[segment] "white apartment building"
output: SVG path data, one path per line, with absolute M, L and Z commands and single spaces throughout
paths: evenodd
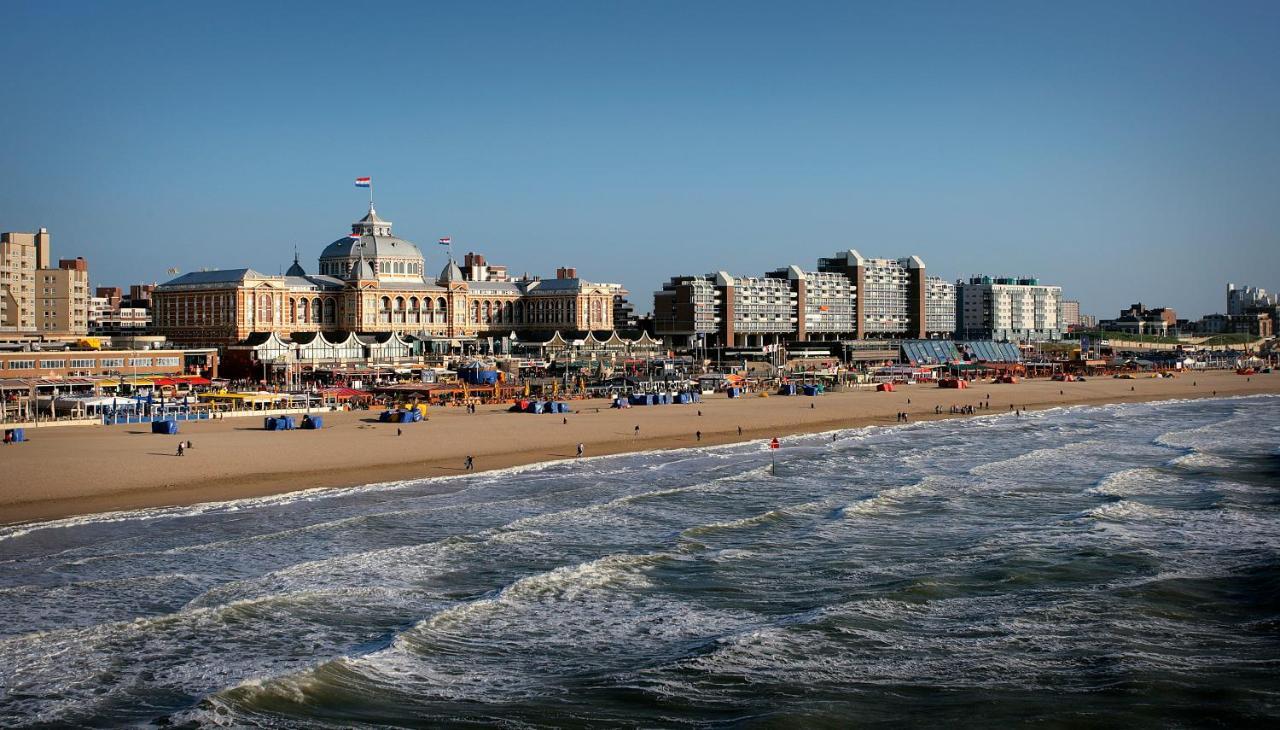
M 927 336 L 931 337 L 950 338 L 956 330 L 956 288 L 953 283 L 940 277 L 928 276 L 925 281 L 925 319 Z
M 957 334 L 965 339 L 991 339 L 1001 341 L 1033 341 L 1056 340 L 1062 337 L 1061 311 L 1062 287 L 1040 284 L 1039 279 L 980 276 L 957 282 Z
M 789 333 L 796 329 L 796 295 L 788 280 L 769 277 L 733 277 L 721 271 L 716 278 L 731 287 L 733 328 L 738 335 Z
M 1232 283 L 1227 284 L 1227 315 L 1243 315 L 1248 308 L 1272 308 L 1280 306 L 1280 295 L 1270 294 L 1264 289 L 1258 287 L 1248 286 L 1238 288 Z
M 900 259 L 885 259 L 867 258 L 862 260 L 862 276 L 857 293 L 860 304 L 865 332 L 870 335 L 909 336 L 913 322 L 912 313 L 914 309 L 912 270 L 916 268 L 923 270 L 924 265 L 917 256 Z

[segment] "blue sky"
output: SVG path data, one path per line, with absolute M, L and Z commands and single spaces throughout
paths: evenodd
M 86 256 L 95 285 L 166 279 L 165 269 L 251 267 L 273 274 L 289 264 L 295 244 L 311 270 L 319 251 L 364 213 L 365 197 L 351 179 L 373 175 L 379 211 L 425 250 L 431 270 L 443 266 L 442 234 L 518 272 L 551 274 L 558 265 L 576 265 L 583 277 L 624 283 L 643 312 L 668 275 L 724 269 L 748 275 L 855 247 L 868 256 L 921 255 L 931 273 L 952 279 L 980 272 L 1037 275 L 1083 301 L 1084 312 L 1110 316 L 1131 300 L 1176 307 L 1183 317 L 1224 310 L 1227 280 L 1280 289 L 1280 2 L 808 3 L 95 3 L 11 1 L 0 4 L 5 49 L 0 71 L 0 230 L 52 229 L 56 256 Z

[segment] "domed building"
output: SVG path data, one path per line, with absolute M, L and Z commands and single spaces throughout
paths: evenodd
M 446 258 L 438 276 L 428 280 L 425 257 L 416 245 L 393 234 L 391 222 L 380 218 L 371 204 L 367 215 L 351 225 L 351 234 L 327 245 L 320 254 L 318 274 L 308 274 L 296 257 L 286 273 L 272 277 L 249 268 L 192 272 L 158 286 L 153 296 L 153 328 L 176 343 L 195 346 L 228 346 L 270 340 L 278 347 L 296 346 L 295 358 L 306 359 L 300 343 L 354 343 L 370 337 L 402 343 L 429 343 L 430 349 L 439 350 L 486 338 L 508 337 L 513 333 L 612 331 L 613 296 L 627 293 L 618 285 L 583 281 L 572 268 L 559 268 L 555 279 L 508 279 L 505 267 L 488 265 L 479 254 L 468 254 L 464 266 Z
M 421 251 L 415 244 L 392 235 L 392 222 L 380 219 L 371 203 L 367 216 L 351 225 L 352 233 L 328 245 L 321 254 L 319 260 L 319 274 L 345 280 L 354 277 L 360 260 L 367 262 L 377 281 L 423 283 L 425 274 L 425 262 Z

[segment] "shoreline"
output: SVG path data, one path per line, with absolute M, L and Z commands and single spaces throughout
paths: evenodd
M 0 450 L 0 469 L 7 476 L 0 485 L 0 526 L 135 509 L 172 507 L 264 497 L 316 489 L 335 489 L 463 474 L 462 460 L 475 455 L 476 473 L 574 459 L 577 443 L 585 443 L 587 457 L 729 444 L 879 425 L 897 426 L 896 412 L 909 411 L 911 422 L 975 418 L 1009 413 L 1008 404 L 1036 411 L 1058 407 L 1204 398 L 1280 394 L 1280 377 L 1257 375 L 1247 378 L 1228 371 L 1184 374 L 1172 379 L 1096 379 L 1077 384 L 1034 379 L 1013 385 L 980 383 L 961 391 L 920 384 L 885 393 L 861 390 L 820 395 L 728 398 L 718 394 L 696 404 L 609 409 L 605 400 L 572 401 L 566 424 L 559 415 L 506 413 L 506 406 L 481 406 L 474 416 L 457 409 L 432 409 L 429 422 L 403 425 L 403 436 L 396 436 L 397 424 L 376 424 L 376 412 L 324 413 L 326 427 L 319 431 L 267 432 L 249 425 L 256 419 L 183 423 L 179 436 L 152 435 L 132 426 L 39 430 L 29 443 Z M 969 415 L 950 415 L 950 405 L 975 405 L 990 392 L 992 408 Z M 188 456 L 173 459 L 177 441 L 193 440 Z

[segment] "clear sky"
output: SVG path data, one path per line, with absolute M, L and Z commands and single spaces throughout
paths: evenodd
M 1280 2 L 751 3 L 747 2 L 280 3 L 7 2 L 0 3 L 3 57 L 0 63 L 0 230 L 51 229 L 55 256 L 86 256 L 94 285 L 167 279 L 166 269 L 251 267 L 274 274 L 289 264 L 295 244 L 310 271 L 321 249 L 363 214 L 367 199 L 352 178 L 372 175 L 380 213 L 424 249 L 433 272 L 445 262 L 435 238 L 451 234 L 458 253 L 474 249 L 518 272 L 552 274 L 557 265 L 576 265 L 584 278 L 623 283 L 642 312 L 668 275 L 719 270 L 748 275 L 855 247 L 868 256 L 920 255 L 931 273 L 951 279 L 976 273 L 1037 275 L 1082 301 L 1084 312 L 1107 316 L 1131 301 L 1174 306 L 1183 317 L 1224 310 L 1226 281 L 1280 288 Z

